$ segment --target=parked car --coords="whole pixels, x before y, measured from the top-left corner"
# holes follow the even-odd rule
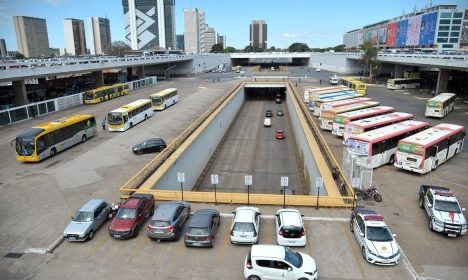
[[[147,229],[147,235],[149,238],[154,240],[167,239],[177,240],[178,239],[183,228],[184,223],[190,216],[190,206],[188,202],[182,201],[173,201],[168,203],[160,204],[152,217]]]
[[[160,152],[166,148],[167,146],[165,142],[162,138],[158,137],[154,138],[151,138],[146,140],[141,143],[134,145],[132,149],[133,153],[138,154],[148,153],[153,152]]]
[[[264,127],[271,127],[271,119],[269,118],[265,118],[264,121]]]
[[[291,246],[306,246],[306,234],[305,229],[302,218],[303,215],[297,210],[293,209],[279,209],[276,214],[276,227],[277,241],[278,245]]]
[[[272,110],[266,110],[265,117],[273,117],[273,115]]]
[[[276,139],[284,139],[285,137],[285,133],[283,129],[276,129]]]
[[[252,245],[251,249],[246,258],[244,264],[244,277],[248,280],[275,279],[291,279],[296,280],[301,279],[312,279],[314,280],[318,278],[318,272],[315,260],[309,255],[302,253],[293,251],[287,247],[276,245]]]
[[[84,241],[93,239],[94,235],[97,230],[109,217],[109,213],[111,212],[111,208],[108,203],[104,200],[100,199],[91,199],[79,209],[73,217],[71,217],[72,221],[68,224],[63,233],[64,237],[70,241]]]
[[[240,244],[256,244],[258,241],[258,237],[260,221],[260,213],[258,208],[254,207],[237,207],[235,212],[233,212],[234,216],[233,221],[231,227],[230,235],[231,243]]]
[[[217,231],[220,224],[220,215],[217,210],[209,209],[205,209],[196,211],[192,216],[189,222],[184,238],[184,243],[186,247],[213,247],[214,243],[214,239]]]
[[[119,239],[124,239],[137,236],[140,229],[143,225],[146,219],[154,214],[154,210],[155,204],[153,195],[149,194],[135,194],[121,204],[117,212],[108,229],[110,236]]]
[[[283,116],[284,114],[282,110],[277,110],[277,116]]]
[[[354,234],[361,249],[362,257],[368,262],[379,265],[394,265],[398,264],[400,257],[399,245],[397,243],[394,238],[396,235],[392,234],[385,223],[383,217],[374,211],[367,209],[358,209],[351,212],[350,229]]]

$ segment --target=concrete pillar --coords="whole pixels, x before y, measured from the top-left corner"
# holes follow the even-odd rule
[[[13,91],[15,100],[15,105],[18,106],[24,105],[28,104],[28,100],[27,93],[24,80],[20,80],[18,81],[13,81],[12,83],[13,87]]]
[[[127,67],[127,72],[126,70],[127,74],[127,81],[132,81],[133,79],[133,68],[131,67]]]
[[[138,79],[144,79],[145,77],[145,71],[144,66],[138,66],[137,69],[137,73]]]
[[[403,65],[397,64],[395,66],[395,73],[394,78],[403,78],[403,72],[404,68]]]
[[[101,71],[95,71],[91,74],[93,74],[93,78],[95,87],[99,87],[104,85],[104,81],[103,72]]]
[[[448,91],[447,90],[447,87],[449,74],[449,70],[440,68],[439,70],[437,82],[436,91],[437,94]]]

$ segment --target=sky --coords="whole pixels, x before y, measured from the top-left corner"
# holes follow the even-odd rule
[[[360,28],[366,25],[393,18],[413,11],[414,7],[420,9],[429,6],[429,0],[336,0],[332,1],[310,0],[208,0],[176,0],[176,34],[183,34],[183,9],[192,7],[205,10],[206,23],[212,27],[221,35],[227,35],[227,46],[232,46],[236,48],[243,48],[249,44],[249,26],[252,20],[264,19],[268,25],[267,40],[268,47],[286,48],[294,42],[306,43],[310,48],[322,48],[334,46],[341,44],[343,40],[343,34],[351,30]],[[0,0],[0,39],[6,39],[7,50],[17,50],[16,38],[12,16],[30,16],[46,19],[49,38],[49,46],[55,48],[65,48],[63,25],[63,18],[75,18],[85,20],[85,27],[87,35],[87,17],[93,16],[106,17],[110,19],[112,41],[124,41],[124,20],[122,4],[122,0]],[[450,0],[446,1],[432,0],[433,5],[442,4],[463,4],[468,7],[466,0]],[[87,46],[89,49],[89,41],[87,37]]]

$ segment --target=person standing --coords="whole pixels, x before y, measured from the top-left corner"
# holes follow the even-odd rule
[[[106,130],[106,121],[107,123],[106,116],[102,121],[102,126],[103,130]]]

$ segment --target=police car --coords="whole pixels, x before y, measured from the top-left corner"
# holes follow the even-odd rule
[[[399,262],[400,256],[400,252],[399,247],[394,238],[396,235],[391,233],[384,221],[383,217],[374,211],[366,209],[357,209],[351,213],[350,228],[351,232],[353,232],[361,249],[362,257],[368,262],[379,265],[395,265]]]

